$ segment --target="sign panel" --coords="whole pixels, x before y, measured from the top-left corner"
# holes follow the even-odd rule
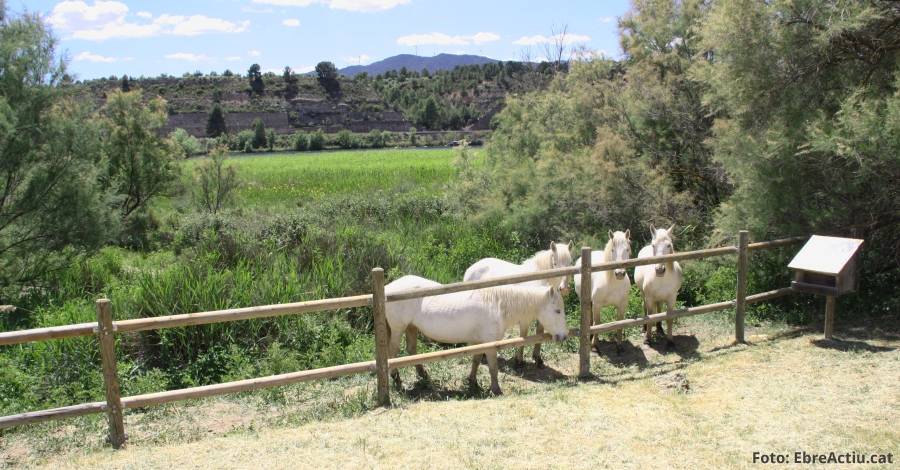
[[[789,264],[788,268],[823,274],[838,275],[854,255],[862,244],[864,240],[844,238],[813,235]]]

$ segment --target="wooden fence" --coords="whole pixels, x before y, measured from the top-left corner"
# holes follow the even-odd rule
[[[116,321],[112,319],[109,299],[101,299],[96,302],[98,322],[0,333],[0,346],[83,336],[98,336],[106,400],[95,402],[0,417],[0,429],[42,421],[105,412],[109,422],[109,441],[115,449],[121,447],[125,440],[123,410],[211,396],[279,386],[306,381],[375,372],[377,380],[377,400],[380,405],[390,405],[388,370],[418,365],[460,356],[468,356],[494,350],[530,345],[552,340],[549,335],[519,337],[452,349],[388,359],[388,329],[385,317],[385,303],[576,274],[582,274],[581,317],[580,328],[571,330],[570,335],[579,337],[579,377],[590,375],[590,335],[666,320],[735,308],[735,340],[744,343],[744,312],[747,304],[772,300],[792,293],[791,287],[750,295],[746,295],[749,252],[795,244],[804,241],[806,236],[749,244],[746,230],[739,233],[737,245],[618,262],[590,263],[591,247],[582,247],[582,267],[567,267],[537,272],[417,289],[385,295],[383,269],[375,268],[372,272],[373,294],[292,303]],[[375,360],[211,385],[125,397],[121,397],[116,369],[115,336],[124,333],[298,314],[371,306],[374,317],[376,343]],[[592,325],[591,273],[665,262],[698,259],[737,254],[736,300],[676,310],[643,317]]]

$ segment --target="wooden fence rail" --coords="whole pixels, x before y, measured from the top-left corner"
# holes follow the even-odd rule
[[[95,402],[0,417],[0,429],[43,421],[105,412],[108,416],[111,444],[117,448],[124,442],[125,434],[122,413],[123,409],[144,407],[178,401],[279,386],[306,381],[339,377],[354,374],[377,372],[377,399],[380,404],[389,404],[388,369],[419,365],[461,356],[468,356],[494,350],[537,344],[552,340],[551,335],[537,335],[389,359],[387,355],[387,326],[384,317],[384,303],[577,274],[582,274],[581,328],[570,330],[570,336],[580,337],[579,360],[579,376],[588,376],[590,365],[589,335],[609,332],[650,323],[734,308],[738,306],[776,299],[794,292],[790,287],[746,296],[746,268],[748,252],[791,245],[801,242],[807,237],[799,237],[748,244],[743,231],[738,237],[738,247],[722,247],[626,261],[593,264],[590,259],[591,247],[582,247],[583,266],[561,268],[533,273],[449,284],[438,287],[418,289],[384,295],[384,272],[377,267],[373,272],[373,294],[283,304],[116,321],[112,321],[109,301],[102,299],[97,303],[98,322],[0,333],[0,346],[73,337],[96,335],[99,339],[107,402]],[[120,398],[115,366],[114,335],[123,333],[317,312],[372,305],[375,322],[376,344],[375,360],[204,386]],[[674,261],[697,259],[737,254],[739,267],[737,296],[735,300],[688,308],[637,318],[591,326],[590,273]],[[736,319],[736,340],[743,341],[743,326],[741,317]]]

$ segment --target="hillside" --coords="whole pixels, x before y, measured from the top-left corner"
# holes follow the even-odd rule
[[[474,55],[439,54],[432,57],[427,57],[408,54],[400,54],[366,65],[349,66],[340,70],[341,74],[349,77],[353,77],[360,73],[366,73],[370,75],[376,75],[383,74],[389,71],[399,71],[404,68],[411,71],[418,71],[427,70],[431,73],[447,70],[451,70],[459,66],[480,65],[500,62],[486,57]]]
[[[578,360],[569,352],[557,351],[545,369],[505,370],[499,375],[507,396],[490,398],[461,389],[469,359],[428,365],[433,384],[408,382],[406,393],[392,392],[396,407],[389,409],[370,408],[374,378],[361,377],[287,387],[280,392],[271,391],[198,401],[126,416],[131,441],[124,451],[111,451],[95,436],[103,431],[102,417],[80,418],[77,426],[60,423],[36,426],[31,432],[10,435],[0,452],[9,464],[63,468],[128,468],[241,467],[266,465],[275,468],[362,468],[402,466],[440,468],[576,467],[587,462],[601,468],[751,468],[753,452],[822,452],[895,453],[900,435],[894,423],[900,416],[900,403],[896,392],[900,339],[893,332],[874,337],[862,333],[869,328],[843,328],[845,341],[824,342],[818,332],[773,326],[748,330],[750,345],[732,346],[730,323],[692,317],[677,328],[677,352],[664,355],[634,339],[623,356],[615,356],[611,342],[605,343],[604,358],[593,355],[592,366],[596,379],[580,382],[574,378]]]
[[[380,75],[359,75],[355,78],[338,77],[339,89],[338,93],[327,93],[314,76],[292,73],[293,86],[281,75],[267,73],[262,75],[263,91],[252,91],[248,76],[230,72],[205,74],[198,73],[177,77],[129,78],[129,88],[143,90],[145,98],[160,96],[168,100],[169,120],[166,133],[180,127],[197,137],[205,137],[208,113],[217,102],[224,109],[229,133],[249,129],[254,120],[261,119],[266,126],[282,134],[320,129],[326,132],[345,130],[364,133],[375,129],[402,133],[414,127],[420,130],[484,130],[489,128],[491,117],[501,109],[507,93],[535,90],[547,85],[553,73],[548,67],[534,67],[512,62],[492,62],[481,65],[467,65],[420,75],[423,67],[397,72],[390,70]],[[73,87],[77,94],[102,105],[108,92],[123,87],[118,76],[75,83]],[[426,59],[436,68],[451,65],[441,56]],[[491,60],[473,56],[452,56],[454,61],[470,61]]]

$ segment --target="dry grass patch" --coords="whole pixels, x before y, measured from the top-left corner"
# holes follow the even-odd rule
[[[295,468],[299,467],[528,468],[571,466],[709,468],[750,467],[753,452],[833,451],[900,454],[900,388],[900,340],[896,336],[834,343],[820,342],[818,333],[769,328],[751,330],[750,345],[731,346],[727,327],[687,321],[679,327],[678,350],[668,353],[633,342],[621,357],[592,359],[595,378],[579,384],[573,377],[577,359],[563,347],[550,348],[547,370],[504,371],[500,381],[507,395],[489,399],[479,392],[462,392],[467,360],[430,368],[433,384],[413,384],[411,371],[405,372],[406,392],[392,394],[396,404],[391,410],[371,409],[371,379],[367,377],[289,389],[274,403],[256,394],[169,407],[145,414],[129,414],[127,426],[132,436],[127,450],[114,452],[96,444],[53,452],[29,452],[27,456],[7,454],[25,442],[41,442],[28,432],[8,436],[13,440],[0,449],[17,463],[40,464],[55,468],[109,467],[203,468],[238,467]],[[102,435],[102,422],[91,431]],[[612,350],[612,343],[604,343],[601,351]]]

